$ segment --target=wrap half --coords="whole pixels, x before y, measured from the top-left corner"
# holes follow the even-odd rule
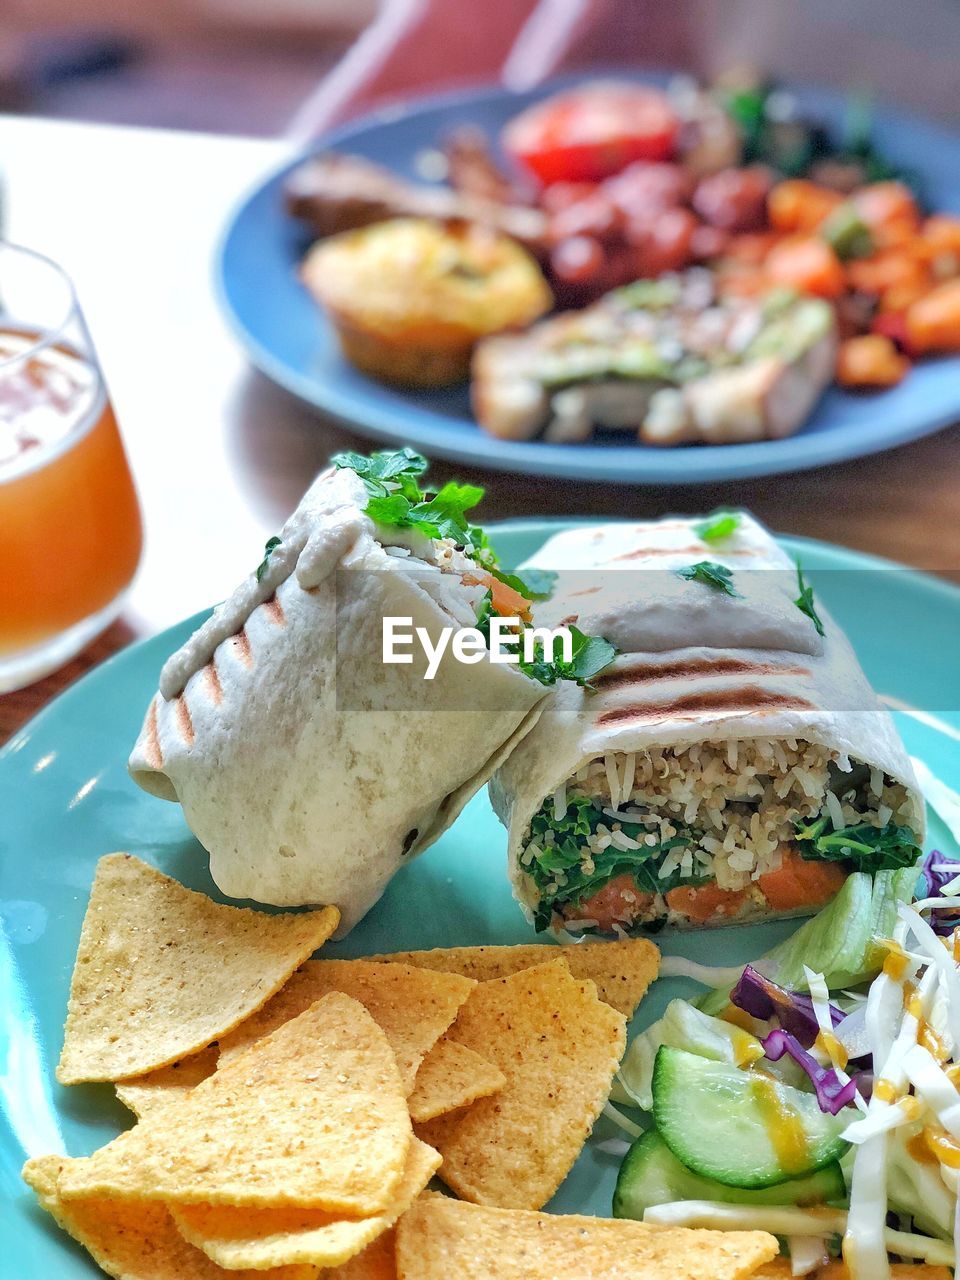
[[[442,628],[474,625],[484,593],[483,575],[452,537],[434,539],[412,529],[383,527],[365,513],[369,495],[355,471],[341,468],[317,478],[263,563],[166,664],[128,765],[134,780],[149,793],[179,802],[190,827],[209,853],[212,878],[226,895],[275,905],[332,904],[340,908],[344,934],[375,904],[394,872],[437,839],[536,719],[546,688],[512,666],[455,661],[448,648],[433,679],[424,679],[427,658],[413,645],[408,666],[383,661],[382,618],[388,615],[410,619],[436,642]]]
[[[665,923],[685,927],[809,913],[836,893],[848,872],[909,865],[918,859],[924,832],[924,807],[908,755],[889,715],[870,686],[845,636],[805,587],[796,565],[749,514],[733,513],[729,535],[716,539],[708,521],[681,519],[591,527],[556,535],[528,564],[564,570],[558,592],[536,615],[537,624],[572,622],[615,643],[621,654],[587,689],[560,687],[529,734],[491,779],[491,800],[509,832],[509,866],[516,897],[539,929],[618,933]]]

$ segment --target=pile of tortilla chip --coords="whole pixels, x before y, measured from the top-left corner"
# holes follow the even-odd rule
[[[42,1156],[28,1161],[23,1173],[44,1206],[110,1274],[126,1280],[201,1280],[229,1274],[280,1280],[372,1280],[387,1276],[559,1275],[590,1222],[591,1248],[635,1257],[639,1274],[654,1276],[672,1238],[689,1237],[691,1268],[709,1258],[709,1275],[737,1280],[774,1256],[763,1233],[692,1232],[538,1214],[572,1167],[606,1100],[624,1048],[626,1021],[657,972],[658,951],[644,940],[567,948],[523,947],[461,948],[355,960],[310,959],[338,925],[336,909],[279,916],[216,904],[126,854],[101,859],[81,935],[58,1076],[63,1083],[110,1080],[139,1122],[89,1157]],[[527,1259],[496,1271],[485,1257],[491,1231]],[[435,1173],[468,1205],[424,1191]],[[446,1236],[462,1242],[451,1253]]]

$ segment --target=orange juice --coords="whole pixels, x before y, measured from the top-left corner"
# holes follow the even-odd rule
[[[37,344],[38,333],[0,327],[0,660],[31,650],[85,621],[104,614],[121,596],[134,574],[140,556],[142,537],[139,508],[115,418],[95,362],[62,343]]]

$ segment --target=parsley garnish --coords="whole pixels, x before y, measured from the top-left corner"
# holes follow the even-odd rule
[[[617,655],[617,649],[604,638],[587,635],[571,624],[569,628],[572,640],[571,660],[566,662],[552,654],[547,658],[542,642],[537,642],[534,660],[529,663],[525,662],[521,653],[520,670],[530,677],[549,687],[561,680],[572,681],[592,691],[591,679],[609,665]]]
[[[428,466],[427,460],[410,448],[406,447],[396,451],[381,451],[368,456],[349,451],[336,454],[331,460],[338,469],[346,468],[354,471],[363,481],[368,494],[372,497],[383,496],[397,489],[408,496],[418,500],[420,492],[416,477],[424,473]]]
[[[265,554],[263,559],[255,571],[256,581],[260,583],[267,569],[270,558],[277,547],[281,545],[282,539],[277,536],[273,536],[265,544],[264,550]]]
[[[488,568],[497,562],[484,530],[467,522],[466,513],[478,504],[484,494],[482,487],[448,482],[439,490],[421,487],[419,479],[428,466],[426,460],[409,447],[397,451],[376,453],[368,457],[350,452],[336,454],[332,460],[336,467],[352,469],[362,480],[368,496],[366,512],[377,524],[415,530],[432,539],[449,538],[470,553],[476,561]]]
[[[617,655],[617,649],[605,639],[587,635],[571,624],[569,628],[572,640],[571,659],[568,663],[555,651],[547,656],[542,640],[536,643],[533,660],[528,662],[523,658],[522,629],[518,641],[519,671],[549,688],[562,680],[572,681],[592,691],[591,679],[609,665]],[[490,642],[489,625],[492,615],[492,592],[486,591],[478,607],[476,627]]]
[[[703,561],[674,570],[678,576],[689,581],[696,581],[734,597],[741,595],[732,585],[732,571],[725,566],[712,561]]]
[[[891,823],[879,828],[870,823],[862,823],[838,829],[833,828],[829,815],[823,815],[809,822],[801,820],[795,823],[796,838],[802,857],[807,860],[820,860],[853,862],[861,869],[873,872],[910,866],[917,862],[922,852],[910,828]]]
[[[710,544],[725,540],[735,532],[741,523],[742,518],[740,513],[719,508],[704,520],[694,525],[694,531],[701,540]]]
[[[822,637],[826,636],[823,623],[815,607],[813,590],[805,581],[801,565],[798,560],[796,564],[798,586],[800,594],[794,603],[803,613],[811,619],[818,633]]]

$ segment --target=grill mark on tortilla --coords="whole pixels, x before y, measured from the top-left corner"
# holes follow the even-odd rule
[[[710,711],[743,712],[761,712],[766,709],[816,710],[814,705],[805,699],[786,695],[757,686],[742,686],[733,688],[692,693],[660,702],[640,703],[608,710],[597,718],[597,725],[633,720],[687,716],[691,718]]]
[[[215,663],[215,659],[212,659],[207,665],[205,669],[206,682],[208,695],[215,706],[222,702],[222,688],[218,672]]]
[[[144,740],[144,755],[150,769],[161,770],[163,766],[163,754],[159,743],[157,719],[157,699],[159,695],[155,695],[150,704],[145,727]]]
[[[811,673],[808,668],[797,666],[779,666],[770,662],[752,662],[745,659],[719,658],[714,660],[706,659],[688,659],[653,665],[644,665],[602,673],[592,681],[595,686],[608,690],[676,678],[717,675],[722,676],[749,675],[758,676],[785,675],[803,677],[809,677]]]
[[[177,727],[181,737],[188,747],[193,745],[195,738],[195,734],[189,707],[182,693],[176,700],[174,705]]]
[[[248,668],[253,666],[253,658],[249,639],[244,628],[231,638],[235,656]]]
[[[623,553],[613,558],[613,562],[659,556],[672,555],[701,554],[703,550],[703,543],[690,546],[681,547],[665,546],[659,547],[655,546],[639,548]]]
[[[699,544],[682,547],[664,546],[654,546],[634,549],[613,558],[612,563],[624,560],[631,560],[658,556],[703,554],[705,544]],[[730,558],[750,557],[759,554],[758,550],[751,548],[739,548],[723,553]]]
[[[280,626],[285,626],[285,615],[281,603],[276,595],[263,603],[263,608],[272,622]]]

